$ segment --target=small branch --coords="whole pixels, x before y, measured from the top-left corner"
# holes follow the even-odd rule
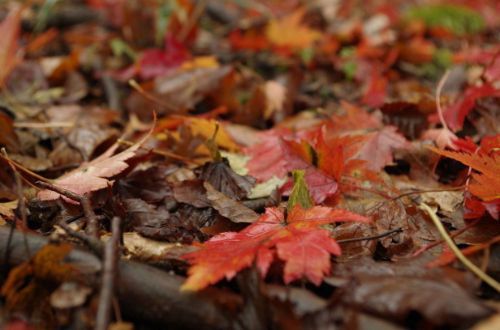
[[[81,241],[88,246],[91,251],[96,255],[100,257],[103,255],[103,245],[101,241],[94,237],[89,236],[84,233],[73,230],[70,226],[63,221],[56,224],[63,229],[67,234]]]
[[[174,112],[178,110],[176,107],[171,104],[165,102],[154,95],[144,90],[135,80],[131,79],[128,82],[129,85],[145,98],[150,101],[164,107],[169,110]]]
[[[448,234],[437,216],[427,204],[421,202],[420,208],[428,214],[441,235],[449,247],[456,256],[464,265],[467,268],[483,281],[498,292],[500,292],[500,284],[494,279],[484,272],[469,260],[461,251],[455,244],[452,239]]]
[[[122,110],[121,107],[119,92],[116,83],[112,77],[107,74],[103,74],[101,78],[108,103],[108,105],[110,109],[117,110]]]
[[[47,182],[37,181],[36,184],[42,188],[56,192],[70,199],[80,203],[82,205],[83,211],[87,220],[87,224],[86,231],[89,235],[94,237],[98,237],[98,223],[97,218],[91,205],[89,200],[86,196],[80,195],[66,189],[57,186]]]
[[[461,186],[442,189],[417,190],[415,191],[406,192],[394,197],[392,197],[387,200],[382,201],[379,205],[376,205],[368,209],[367,211],[371,211],[375,210],[379,208],[387,202],[393,202],[408,196],[419,194],[431,193],[436,192],[458,191],[464,189],[465,189],[465,184]]]
[[[114,292],[114,281],[116,276],[117,264],[117,258],[120,235],[120,218],[114,217],[112,220],[112,234],[110,239],[106,242],[104,254],[103,267],[103,272],[101,288],[99,299],[99,304],[97,312],[96,323],[95,329],[100,330],[107,330],[110,322]]]
[[[23,230],[26,230],[28,228],[27,217],[27,213],[25,199],[23,193],[22,180],[21,176],[14,165],[10,162],[11,160],[8,155],[6,149],[2,148],[1,152],[7,161],[13,172],[15,177],[16,189],[18,200],[18,206],[21,216],[21,221],[23,226]],[[30,250],[24,235],[24,240],[27,256],[31,257]],[[13,230],[16,226],[15,219],[12,226]],[[8,241],[10,242],[10,237]]]
[[[4,152],[0,153],[0,158],[4,159],[9,165],[10,166],[15,168],[19,171],[23,173],[25,173],[34,178],[40,181],[45,182],[50,182],[49,180],[26,168],[20,164],[6,156]]]
[[[207,4],[207,0],[200,0],[198,1],[197,1],[196,5],[192,13],[189,17],[187,22],[186,23],[182,28],[182,29],[179,34],[178,39],[180,42],[184,42],[195,25],[205,10]]]
[[[19,123],[14,123],[14,127],[17,128],[32,128],[45,129],[62,128],[71,128],[75,126],[75,122],[52,122],[46,123],[26,122],[21,122]]]
[[[150,151],[157,155],[174,159],[188,163],[192,164],[199,165],[197,162],[188,158],[168,151],[156,149],[152,149],[146,148],[141,146],[141,148]],[[117,142],[124,145],[129,146],[135,145],[133,144],[135,143],[126,140],[120,139]]]
[[[416,251],[412,254],[412,257],[416,257],[426,251],[430,249],[443,243],[445,243],[443,239],[434,242],[426,245],[422,247]],[[455,238],[460,235],[467,230],[476,225],[479,223],[479,219],[475,221],[474,221],[449,235],[451,238]]]
[[[363,237],[350,238],[348,239],[336,240],[336,242],[340,244],[354,242],[383,238],[394,234],[403,232],[403,228],[397,228],[392,230],[385,232],[381,234],[371,236]]]

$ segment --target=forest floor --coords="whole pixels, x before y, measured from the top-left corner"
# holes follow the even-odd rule
[[[2,329],[360,329],[500,329],[500,21],[498,0],[341,1],[259,0],[101,0],[39,1],[4,1],[0,5],[0,323]]]

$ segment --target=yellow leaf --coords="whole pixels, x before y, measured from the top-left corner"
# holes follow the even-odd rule
[[[221,148],[226,149],[231,151],[235,151],[239,149],[239,147],[232,139],[224,129],[221,124],[216,121],[212,119],[196,118],[193,117],[188,119],[186,123],[191,129],[193,135],[199,135],[207,139],[212,138],[218,124],[219,128],[217,135],[215,139],[215,143]]]
[[[219,64],[217,60],[214,56],[198,56],[200,57],[196,57],[191,60],[183,62],[181,66],[182,69],[187,70],[198,68],[215,68],[219,67]]]
[[[267,27],[266,32],[266,36],[270,42],[277,46],[284,47],[299,48],[297,49],[310,47],[312,43],[319,39],[321,35],[318,31],[313,30],[304,25],[301,24],[302,19],[304,14],[304,10],[297,10],[289,15],[278,20],[272,20]]]

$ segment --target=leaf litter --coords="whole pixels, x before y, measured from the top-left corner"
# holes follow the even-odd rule
[[[0,5],[0,49],[0,233],[28,233],[20,245],[0,247],[2,302],[0,328],[92,328],[104,312],[106,327],[193,327],[192,319],[205,328],[370,329],[376,328],[447,329],[475,329],[494,322],[498,314],[500,173],[499,156],[499,55],[495,1],[388,2],[268,1],[74,1],[33,4],[11,0]],[[116,288],[114,312],[102,294],[112,283],[133,283],[144,265],[151,266],[138,286]],[[165,291],[144,295],[152,299],[131,304],[123,297],[159,286]],[[65,263],[83,250],[93,253],[91,265]],[[113,260],[101,249],[121,239]],[[38,251],[41,236],[49,236],[52,243]],[[136,274],[122,270],[130,264],[137,268]],[[118,216],[120,235],[112,228]],[[103,281],[90,281],[89,273]],[[19,258],[18,246],[27,252]],[[158,304],[175,299],[175,305]]]

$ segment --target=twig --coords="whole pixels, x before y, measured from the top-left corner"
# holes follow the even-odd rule
[[[150,101],[166,108],[167,109],[171,111],[177,111],[178,109],[174,106],[170,104],[165,102],[152,94],[144,90],[134,79],[130,79],[128,82],[129,85],[145,98]]]
[[[403,232],[403,230],[401,227],[385,232],[381,234],[371,236],[363,237],[350,238],[348,239],[336,240],[336,242],[340,244],[354,242],[360,241],[377,239],[392,235],[393,234]]]
[[[200,17],[203,13],[207,4],[207,0],[198,0],[194,9],[192,13],[189,17],[186,23],[182,28],[182,29],[179,34],[178,39],[180,42],[184,42]]]
[[[1,152],[7,161],[13,172],[15,177],[16,189],[18,200],[18,206],[21,216],[21,221],[24,228],[22,229],[28,229],[27,218],[27,213],[25,201],[22,189],[22,178],[14,165],[10,162],[11,160],[6,151],[5,148],[2,148]],[[24,242],[26,250],[27,255],[30,259],[31,255],[29,247],[26,240],[26,238],[24,235]],[[15,219],[12,226],[14,229],[16,226]]]
[[[36,184],[41,187],[58,193],[70,199],[78,202],[82,205],[83,211],[87,220],[87,224],[86,231],[89,235],[94,237],[98,237],[98,223],[97,218],[92,208],[89,200],[86,196],[77,194],[73,192],[63,188],[57,186],[47,182],[37,181]]]
[[[416,257],[426,251],[430,249],[443,243],[444,241],[442,238],[441,240],[428,244],[422,247],[412,254],[412,257]],[[454,238],[458,236],[470,228],[474,226],[479,223],[479,220],[476,220],[456,231],[451,234],[450,235],[451,238]]]
[[[4,159],[11,167],[14,166],[17,170],[27,174],[40,181],[45,182],[50,182],[47,178],[43,177],[32,171],[26,168],[20,164],[6,156],[3,152],[1,153],[0,154],[0,158]]]
[[[50,122],[46,123],[26,122],[22,122],[20,123],[15,123],[12,125],[16,128],[34,128],[43,129],[48,128],[46,129],[59,128],[71,128],[75,126],[75,122]]]
[[[63,229],[67,234],[81,241],[88,246],[91,251],[97,256],[102,257],[103,253],[103,245],[101,241],[94,237],[87,235],[84,233],[73,230],[65,221],[60,221],[57,225]]]
[[[104,253],[103,268],[103,272],[101,288],[99,299],[99,304],[97,312],[95,329],[100,330],[107,330],[111,317],[112,305],[114,293],[114,281],[116,276],[118,247],[120,235],[120,218],[114,217],[111,224],[112,234],[110,239],[106,243]]]
[[[193,160],[171,152],[169,151],[161,150],[153,148],[152,149],[141,146],[140,148],[143,149],[147,150],[157,155],[183,161],[183,162],[192,164],[199,165],[199,163]],[[131,146],[135,144],[133,142],[121,139],[118,139],[118,143],[128,146]]]
[[[434,224],[445,241],[449,247],[456,256],[464,265],[467,268],[483,281],[498,292],[500,292],[500,284],[494,279],[484,272],[469,260],[461,251],[455,244],[452,239],[448,234],[437,216],[431,208],[425,203],[421,203],[420,208],[427,212]]]
[[[393,202],[398,200],[404,197],[417,194],[422,194],[435,192],[439,192],[456,191],[461,190],[465,188],[465,184],[461,186],[442,189],[417,190],[415,191],[406,192],[394,197],[389,198],[374,206],[369,208],[367,211],[372,211],[377,209],[381,207],[384,203],[389,202]]]

